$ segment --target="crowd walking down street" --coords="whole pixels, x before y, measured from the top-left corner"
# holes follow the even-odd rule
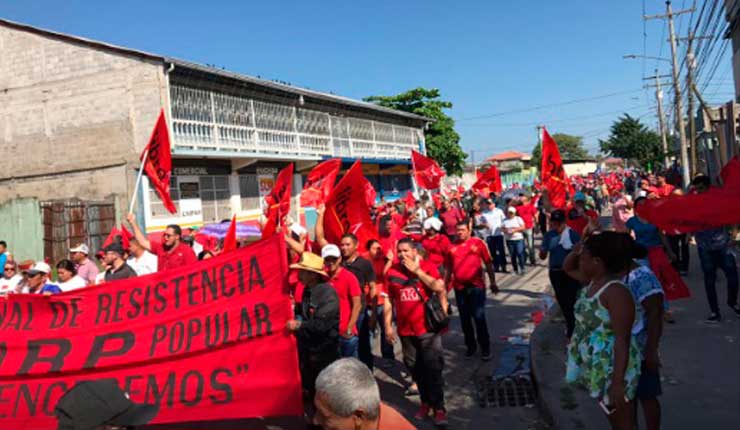
[[[327,428],[349,418],[331,404],[375,390],[384,398],[382,423],[399,409],[413,427],[451,427],[481,428],[477,418],[491,413],[475,410],[486,395],[474,389],[481,381],[490,380],[505,363],[507,338],[518,338],[526,345],[552,296],[564,324],[560,330],[569,343],[558,376],[572,387],[582,386],[614,428],[631,428],[637,416],[650,429],[658,429],[672,405],[659,402],[665,388],[661,347],[667,336],[692,336],[667,329],[665,324],[687,324],[683,301],[708,302],[705,324],[734,324],[740,312],[737,302],[737,265],[728,231],[719,227],[695,233],[690,249],[697,253],[705,295],[698,295],[696,266],[681,266],[671,244],[660,230],[639,214],[642,203],[661,198],[646,185],[633,198],[618,187],[600,213],[614,212],[614,217],[602,217],[593,207],[593,185],[604,178],[588,176],[565,208],[551,208],[546,191],[518,189],[514,198],[502,198],[493,192],[483,197],[469,192],[444,196],[438,209],[426,192],[419,200],[382,204],[371,209],[385,234],[362,245],[357,235],[345,232],[335,244],[328,240],[323,219],[327,210],[321,205],[313,238],[297,223],[279,233],[287,243],[294,317],[285,324],[297,341],[307,420]],[[70,258],[55,263],[56,273],[45,261],[16,261],[8,244],[1,241],[3,264],[2,293],[53,295],[197,264],[198,258],[179,225],[168,225],[159,242],[144,234],[133,215],[128,220],[132,233],[115,235],[93,258],[86,243],[69,248]],[[553,424],[532,411],[496,411],[493,421],[529,423],[532,429]],[[374,372],[381,386],[347,391],[328,375],[356,374],[358,384]],[[199,256],[202,260],[230,252],[227,237]],[[717,294],[718,270],[725,274],[727,312],[722,312]],[[545,209],[547,231],[541,231],[533,221],[537,210],[532,201]],[[703,176],[693,180],[691,192],[699,195],[710,188]],[[377,402],[372,413],[365,409],[356,418],[377,423]],[[553,374],[534,375],[542,380],[544,399]],[[552,348],[565,352],[564,340],[548,339]],[[670,358],[673,372],[682,372],[681,366]],[[509,306],[522,306],[523,310],[507,310]]]
[[[368,4],[237,2],[124,5],[40,0],[7,5],[0,16],[0,149],[7,164],[0,171],[0,430],[558,430],[723,430],[740,426],[740,0],[658,2],[616,7],[593,2],[542,2],[536,13],[518,3],[490,2],[442,7],[431,2],[375,2]],[[316,87],[347,90],[356,99],[243,72],[282,73]],[[84,37],[17,21],[49,22],[61,29],[80,27]],[[641,59],[640,84],[618,89],[637,68],[631,59]],[[128,39],[139,41],[147,50],[117,44]],[[623,53],[624,45],[641,47],[642,55]],[[234,68],[181,59],[188,55]],[[664,26],[659,39],[650,23]]]

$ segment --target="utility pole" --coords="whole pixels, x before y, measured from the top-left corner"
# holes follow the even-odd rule
[[[668,157],[667,130],[664,121],[663,107],[662,103],[663,95],[660,79],[662,78],[671,77],[668,75],[658,75],[658,71],[656,68],[654,76],[642,78],[645,80],[655,79],[655,85],[648,85],[648,87],[656,87],[656,98],[658,111],[659,127],[662,143],[664,158],[664,164],[665,168],[668,168],[670,162]]]
[[[673,17],[693,11],[693,8],[674,12],[672,10],[670,1],[666,1],[666,15],[643,16],[646,20],[659,18],[668,20],[672,58],[672,67],[673,83],[675,95],[675,102],[676,120],[680,138],[680,149],[682,169],[683,186],[688,186],[690,180],[686,133],[681,103],[681,94],[679,78],[679,71],[675,31]]]
[[[693,50],[693,41],[696,39],[711,39],[713,36],[695,36],[691,30],[688,36],[677,40],[687,42],[687,54],[686,58],[687,64],[687,92],[689,127],[690,157],[691,174],[694,175],[697,171],[697,159],[696,136],[695,111],[694,100],[694,93],[691,89],[693,85],[694,78],[695,60]]]

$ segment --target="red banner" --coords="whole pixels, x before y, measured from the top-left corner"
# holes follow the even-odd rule
[[[279,172],[273,187],[269,194],[265,198],[265,209],[264,214],[267,220],[262,230],[262,239],[271,236],[276,232],[278,224],[284,225],[284,219],[288,214],[290,210],[290,199],[292,186],[293,168],[293,162]]]
[[[445,174],[439,165],[431,158],[425,156],[414,150],[412,150],[412,162],[415,180],[420,188],[431,190],[440,188],[441,180]]]
[[[163,109],[161,110],[158,119],[148,143],[141,155],[140,160],[147,159],[144,163],[144,171],[157,192],[165,207],[171,213],[176,213],[177,209],[171,199],[169,190],[172,166],[169,134]]]
[[[370,217],[370,212],[366,200],[365,179],[363,175],[360,161],[356,161],[336,186],[326,203],[326,209],[324,219],[324,230],[327,241],[338,245],[342,235],[349,232],[355,234],[363,247],[369,239],[377,238],[377,233]]]
[[[503,189],[500,176],[500,173],[496,166],[492,166],[483,173],[477,173],[477,180],[470,188],[479,193],[488,194],[491,192],[500,193]]]
[[[300,198],[300,205],[306,207],[317,207],[325,202],[332,190],[336,180],[337,175],[341,167],[341,159],[329,159],[315,166],[308,175],[302,192]]]
[[[545,128],[542,129],[542,149],[541,172],[541,179],[543,188],[547,189],[550,202],[554,208],[561,208],[565,206],[566,202],[566,192],[569,188],[568,179],[563,167],[562,161],[557,144],[551,137]]]
[[[707,191],[699,194],[673,195],[658,199],[648,199],[637,208],[638,215],[659,228],[671,234],[695,232],[720,227],[740,224],[740,160],[735,157],[722,169],[721,176],[724,182],[723,187],[712,187]]]
[[[54,407],[64,392],[79,381],[113,378],[134,402],[160,404],[160,411],[152,423],[166,423],[276,416],[302,415],[301,388],[295,339],[285,330],[285,323],[293,317],[286,283],[287,265],[284,239],[279,235],[244,248],[174,271],[166,271],[49,296],[18,294],[0,299],[0,420],[4,429],[57,429]]]

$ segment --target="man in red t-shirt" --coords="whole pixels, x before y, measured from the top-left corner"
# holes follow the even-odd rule
[[[496,283],[493,265],[489,250],[485,242],[478,238],[471,237],[469,224],[461,221],[457,226],[458,241],[451,246],[449,253],[449,269],[446,275],[446,283],[452,282],[458,307],[467,350],[466,356],[471,357],[475,354],[478,346],[480,346],[482,360],[487,361],[491,359],[490,341],[485,312],[486,293],[482,267],[484,266],[489,279],[491,292],[495,294],[499,291]],[[475,330],[472,326],[475,321]]]
[[[525,251],[533,267],[536,263],[534,240],[533,231],[535,215],[537,214],[537,208],[532,204],[529,195],[523,194],[519,196],[521,204],[516,207],[517,215],[524,221],[525,227],[523,233],[525,240]]]
[[[340,317],[339,331],[340,339],[340,356],[345,357],[353,357],[358,358],[359,339],[356,324],[362,307],[361,298],[362,291],[356,276],[341,266],[341,254],[339,248],[333,244],[329,244],[322,248],[321,255],[325,263],[326,270],[330,278],[329,282],[335,290],[339,299]]]
[[[162,242],[150,242],[141,230],[138,225],[134,214],[130,213],[127,218],[133,230],[138,243],[158,257],[158,262],[157,271],[163,271],[188,266],[197,262],[197,258],[192,248],[182,241],[182,231],[180,226],[173,224],[167,226],[162,236]]]
[[[444,381],[442,375],[443,366],[441,334],[428,331],[425,321],[425,303],[432,294],[438,295],[443,309],[447,309],[446,290],[436,267],[419,257],[416,245],[412,239],[404,238],[397,243],[397,251],[400,263],[394,264],[386,274],[386,284],[388,295],[384,307],[384,321],[386,337],[392,344],[396,339],[392,323],[393,308],[395,308],[397,329],[402,345],[404,361],[418,387],[421,400],[421,407],[415,418],[425,419],[430,411],[434,410],[434,422],[439,426],[448,424],[444,402]]]
[[[667,183],[665,176],[657,176],[657,180],[656,193],[659,197],[666,197],[672,194],[676,188],[672,185]]]

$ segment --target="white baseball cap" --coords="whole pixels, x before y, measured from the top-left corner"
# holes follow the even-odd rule
[[[70,249],[70,253],[79,252],[83,253],[87,255],[89,254],[89,249],[87,245],[83,243],[84,244],[80,244],[75,247]]]
[[[40,273],[48,274],[52,271],[50,267],[47,263],[43,262],[36,262],[33,267],[27,271],[28,274],[32,276],[37,274]]]
[[[332,244],[328,244],[323,247],[321,253],[321,257],[325,259],[328,258],[332,257],[337,258],[341,258],[341,254],[339,249],[336,245]]]
[[[507,212],[513,213],[517,213],[517,209],[514,207],[513,206],[509,206],[507,210]]]
[[[299,236],[303,235],[307,233],[307,231],[304,227],[297,223],[293,223],[290,227],[290,231],[295,234]]]

